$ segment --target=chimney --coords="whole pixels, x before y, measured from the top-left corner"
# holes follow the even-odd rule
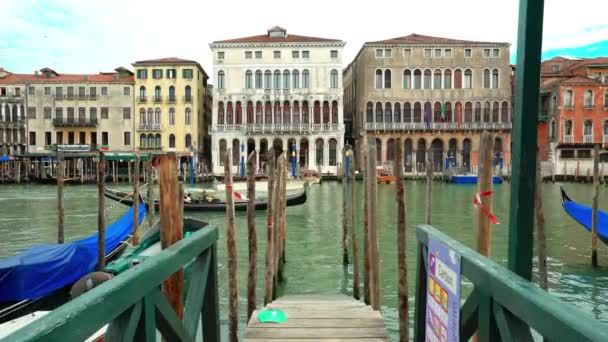
[[[34,73],[35,76],[38,76],[39,74],[38,70],[35,70]]]
[[[116,72],[114,75],[114,80],[117,81],[119,80],[119,72]]]

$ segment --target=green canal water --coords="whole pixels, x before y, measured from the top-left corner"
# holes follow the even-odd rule
[[[328,182],[310,187],[307,203],[301,206],[288,208],[287,220],[286,267],[287,280],[281,291],[288,294],[352,292],[351,269],[343,269],[341,254],[341,213],[342,193],[340,184]],[[606,266],[596,269],[590,266],[590,235],[567,216],[562,210],[559,197],[559,184],[545,184],[543,188],[546,226],[548,232],[549,280],[551,294],[584,311],[596,319],[608,322],[608,270]],[[55,242],[56,238],[56,188],[52,186],[30,185],[2,185],[0,189],[0,258],[11,255],[32,245]],[[388,329],[394,338],[398,333],[397,310],[396,208],[394,186],[378,184],[378,215],[382,312]],[[458,240],[472,247],[474,239],[474,211],[472,200],[475,190],[475,186],[460,186],[435,183],[433,189],[433,225]],[[88,235],[96,231],[96,186],[67,186],[66,191],[66,237],[68,241]],[[406,182],[408,224],[408,277],[410,292],[410,308],[413,308],[416,245],[414,227],[424,219],[424,183]],[[504,265],[507,260],[508,213],[510,184],[495,186],[494,211],[501,224],[493,226],[491,253],[493,259]],[[219,274],[222,329],[226,330],[228,301],[227,290],[225,215],[221,213],[193,213],[188,215],[220,226],[218,270]],[[244,213],[237,213],[237,237],[240,329],[245,326],[247,261],[247,242],[246,217]],[[258,250],[258,303],[263,297],[265,226],[265,212],[257,212]],[[584,184],[564,184],[572,199],[584,203],[590,203],[592,187]],[[599,208],[608,212],[608,187],[601,186]],[[107,220],[109,222],[121,215],[125,209],[121,204],[109,208]],[[598,254],[600,265],[608,265],[608,248],[600,243]],[[358,215],[358,229],[360,229],[362,216]],[[360,187],[356,192],[362,198]],[[357,213],[361,213],[362,200]],[[107,200],[105,205],[110,206],[112,202]]]

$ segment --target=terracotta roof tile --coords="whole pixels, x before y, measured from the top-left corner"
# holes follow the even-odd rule
[[[554,75],[567,76],[572,75],[574,70],[578,68],[598,64],[608,64],[608,57],[587,58],[583,59],[579,58],[567,58],[559,56],[542,62],[541,65],[541,74],[550,74]],[[559,68],[558,71],[553,71],[553,66],[558,64]]]
[[[584,76],[576,75],[578,76],[574,76],[562,81],[561,85],[599,85],[602,83],[601,82],[595,79]]]
[[[429,36],[413,33],[412,34],[405,36],[393,38],[385,40],[377,41],[366,42],[366,44],[505,44],[507,43],[493,42],[489,42],[475,41],[454,39],[448,38]]]
[[[180,58],[174,57],[169,57],[165,58],[153,59],[137,61],[133,64],[164,64],[183,63],[189,63],[198,64],[198,62],[192,60],[188,60]]]
[[[334,39],[314,37],[288,34],[284,37],[271,37],[267,35],[259,35],[239,38],[223,40],[215,41],[212,43],[279,43],[295,43],[318,42],[343,42],[338,39]]]
[[[105,74],[60,74],[56,76],[48,78],[43,74],[34,75],[32,74],[11,74],[3,78],[0,78],[0,84],[14,84],[37,83],[79,82],[98,83],[134,83],[134,76],[130,75],[126,77],[119,78],[117,81],[115,78],[115,73],[108,74],[104,73]]]

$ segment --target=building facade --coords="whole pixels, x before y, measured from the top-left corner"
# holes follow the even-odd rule
[[[446,158],[450,157],[463,172],[476,171],[481,131],[491,131],[495,136],[495,161],[510,164],[510,139],[512,108],[512,69],[509,63],[509,43],[504,43],[468,41],[411,34],[407,36],[380,41],[365,43],[355,58],[344,71],[345,105],[345,122],[352,122],[351,139],[356,140],[356,156],[360,163],[360,138],[376,139],[378,164],[393,165],[395,138],[400,137],[403,141],[405,172],[424,171],[426,159],[432,158],[435,171],[443,170],[446,164]]]
[[[604,153],[608,145],[608,58],[604,57],[587,59],[556,57],[541,63],[541,83],[538,134],[538,142],[541,159],[549,164],[555,174],[562,174],[575,175],[577,167],[582,175],[593,168],[593,149],[595,144],[602,144],[601,160],[608,163],[608,153]]]
[[[320,38],[288,34],[282,27],[273,27],[263,35],[218,41],[210,44],[213,54],[214,76],[216,81],[214,87],[212,124],[211,129],[213,173],[223,173],[223,160],[228,148],[232,149],[233,164],[238,165],[242,154],[257,151],[257,167],[264,169],[266,153],[273,146],[277,156],[283,151],[292,152],[294,147],[297,159],[301,168],[319,169],[323,172],[335,173],[343,144],[344,129],[343,120],[343,93],[341,76],[343,40]]]
[[[11,73],[0,67],[0,155],[12,155],[25,153],[26,149],[26,131],[25,108],[25,75]]]
[[[135,106],[136,110],[135,127],[137,138],[135,142],[136,150],[143,151],[172,151],[182,156],[194,155],[198,159],[204,154],[205,127],[207,127],[206,118],[210,117],[206,103],[208,76],[198,62],[173,57],[160,59],[138,61],[133,64],[135,71]]]

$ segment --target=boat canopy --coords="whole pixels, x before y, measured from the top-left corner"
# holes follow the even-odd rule
[[[0,302],[4,302],[24,300],[31,300],[43,297],[76,281],[87,274],[94,271],[97,265],[97,254],[98,234],[94,234],[86,238],[63,244],[51,244],[34,246],[13,256],[0,260]],[[106,228],[105,245],[105,253],[109,253],[119,246],[119,244],[129,236],[133,229],[133,207],[132,207],[116,221]],[[139,207],[139,222],[141,223],[146,214],[146,206],[142,203]]]
[[[126,161],[135,160],[136,158],[136,154],[130,153],[114,153],[110,152],[104,154],[106,160],[110,160],[115,161],[113,160]],[[147,154],[140,154],[139,157],[140,160],[145,161],[149,158]]]

